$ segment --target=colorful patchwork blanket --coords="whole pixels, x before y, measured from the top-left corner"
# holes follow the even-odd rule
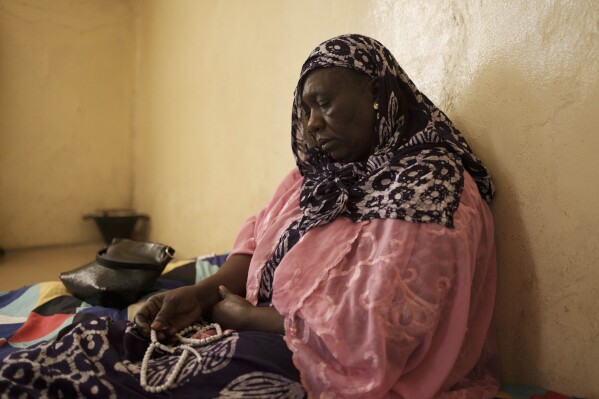
[[[123,309],[109,308],[91,305],[71,295],[60,281],[44,282],[7,292],[0,292],[0,360],[19,349],[34,346],[41,342],[54,340],[63,328],[98,317],[107,317],[113,320],[131,320],[146,299],[155,293],[195,283],[215,273],[224,262],[227,254],[205,256],[193,259],[171,262],[165,269],[162,275],[139,301]],[[537,387],[511,384],[503,384],[496,398],[501,399],[562,399],[575,398]]]
[[[60,281],[44,282],[5,293],[0,293],[0,360],[8,354],[17,350],[31,346],[43,341],[47,341],[55,339],[61,330],[70,325],[90,318],[103,317],[109,317],[113,320],[131,320],[146,299],[156,293],[186,285],[191,285],[215,273],[228,255],[211,255],[189,260],[175,261],[168,264],[162,275],[145,295],[136,303],[122,309],[109,308],[91,305],[71,295]]]

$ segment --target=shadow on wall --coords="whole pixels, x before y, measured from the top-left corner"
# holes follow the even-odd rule
[[[541,110],[534,98],[529,95],[535,89],[517,70],[504,68],[508,63],[497,62],[482,67],[471,81],[471,85],[463,90],[463,99],[457,101],[454,112],[456,125],[462,130],[475,151],[491,171],[497,190],[492,206],[495,222],[498,269],[498,289],[496,307],[496,319],[499,350],[502,368],[502,380],[508,382],[535,383],[535,368],[542,360],[541,302],[539,297],[538,276],[539,271],[532,252],[532,241],[536,237],[524,215],[531,212],[530,204],[535,202],[534,189],[522,191],[520,185],[533,183],[536,171],[530,170],[527,134],[530,116]],[[522,179],[526,169],[530,177]]]

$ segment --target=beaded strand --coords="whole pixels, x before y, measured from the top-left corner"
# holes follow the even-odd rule
[[[228,330],[223,334],[221,326],[217,323],[213,323],[205,326],[199,325],[192,325],[180,331],[176,336],[182,345],[174,346],[170,346],[162,343],[157,340],[156,331],[151,329],[150,334],[151,342],[144,355],[141,366],[140,377],[140,384],[147,392],[154,393],[160,393],[172,388],[186,361],[190,352],[195,355],[199,364],[202,359],[200,354],[194,347],[204,346],[222,338],[230,334]],[[148,366],[153,352],[156,347],[168,353],[173,354],[177,351],[182,351],[182,352],[175,366],[166,380],[164,384],[152,386],[147,383],[147,378]],[[185,335],[193,331],[195,335],[212,329],[216,330],[216,334],[205,338],[198,339],[185,337]]]

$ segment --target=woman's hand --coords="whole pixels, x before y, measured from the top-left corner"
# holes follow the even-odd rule
[[[274,307],[256,307],[242,297],[232,293],[225,287],[221,285],[219,290],[222,300],[213,306],[212,311],[212,321],[219,323],[224,328],[238,330],[238,331],[247,330],[270,332],[284,334],[284,320]]]
[[[142,334],[148,339],[150,335],[150,328],[156,330],[158,340],[162,341],[169,338],[182,329],[199,320],[205,311],[198,295],[198,286],[186,286],[152,296],[137,313],[134,318],[135,323]]]
[[[157,330],[157,339],[162,341],[173,336],[177,332],[196,322],[210,310],[221,298],[218,291],[219,286],[225,284],[230,287],[236,292],[242,294],[244,293],[251,256],[239,254],[230,256],[220,268],[218,272],[195,285],[183,287],[155,295],[148,300],[135,316],[134,320],[141,334],[149,338],[151,329]]]
[[[240,296],[233,294],[225,287],[221,285],[219,290],[222,300],[213,306],[211,314],[212,321],[220,324],[222,328],[237,330],[242,330],[246,329],[247,322],[247,318],[250,317],[254,307],[250,302]]]

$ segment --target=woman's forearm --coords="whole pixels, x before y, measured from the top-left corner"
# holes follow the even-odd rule
[[[269,332],[273,333],[284,334],[284,317],[278,313],[278,311],[273,307],[253,307],[250,312],[242,329],[247,330]]]

